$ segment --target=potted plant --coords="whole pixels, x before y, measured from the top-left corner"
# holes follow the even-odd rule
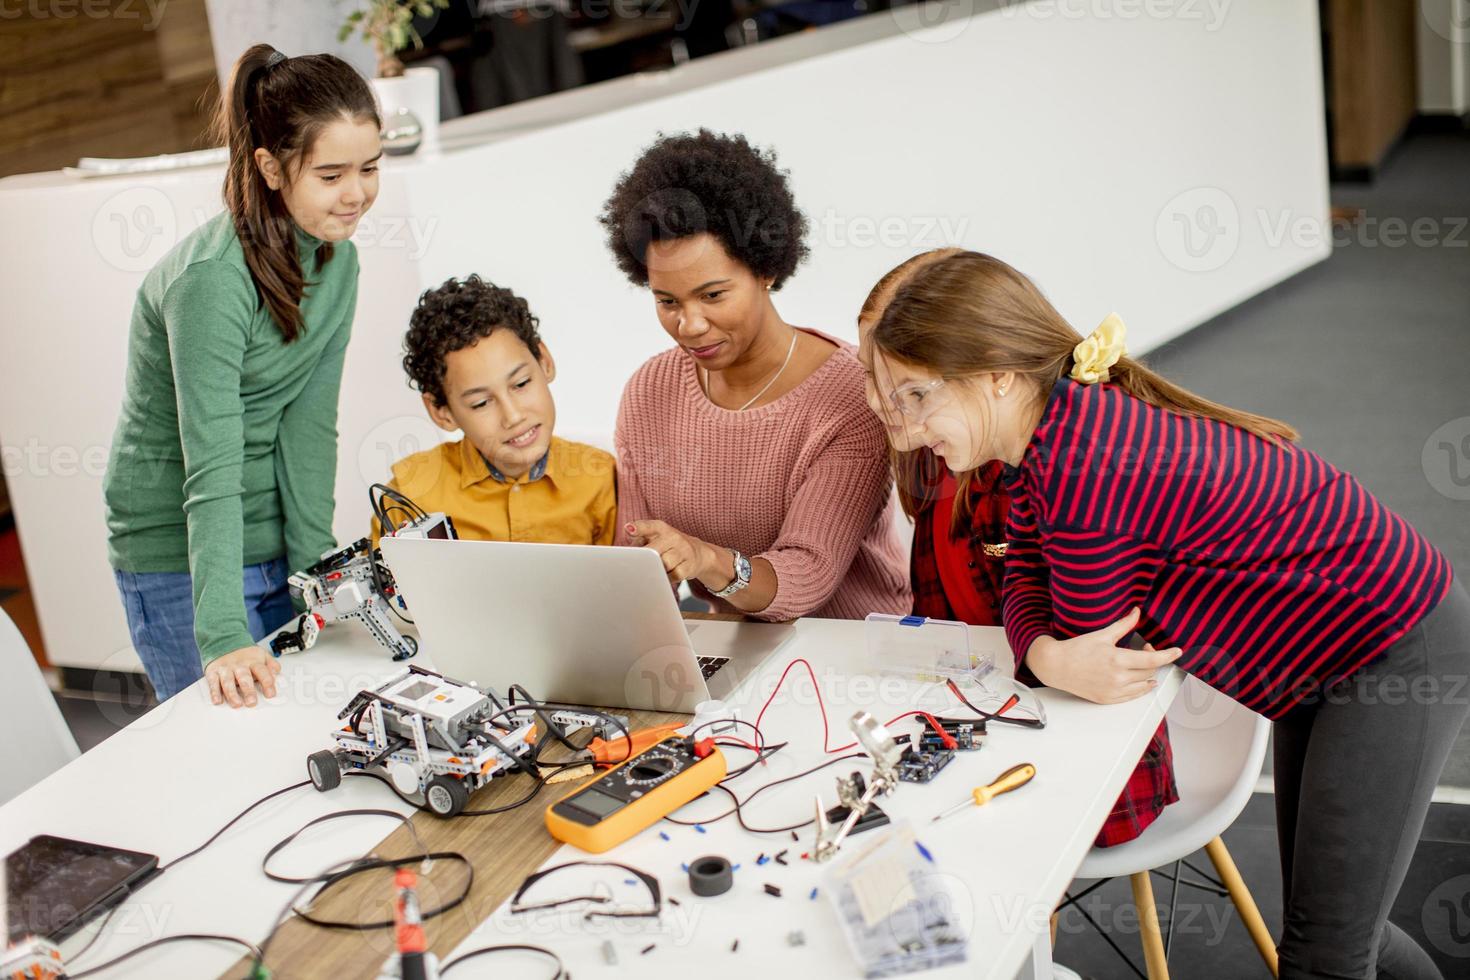
[[[362,0],[361,6],[350,13],[339,30],[339,41],[345,41],[356,32],[374,47],[377,58],[377,76],[372,82],[382,108],[385,134],[404,133],[418,127],[421,141],[408,145],[437,149],[439,114],[439,71],[431,67],[406,68],[397,54],[411,46],[422,47],[422,39],[414,25],[414,17],[427,18],[448,7],[449,0]]]

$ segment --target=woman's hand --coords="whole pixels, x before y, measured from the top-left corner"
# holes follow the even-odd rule
[[[254,707],[257,702],[255,688],[257,683],[265,697],[274,698],[276,694],[275,677],[281,670],[279,662],[260,646],[251,645],[218,657],[206,666],[205,675],[212,703],[217,705],[227,701],[233,709],[243,706]]]
[[[681,532],[662,521],[646,520],[628,523],[625,528],[634,545],[651,548],[659,554],[671,584],[676,585],[682,581],[696,579],[715,590],[726,587],[733,574],[733,559],[729,560],[731,567],[722,574],[718,569],[720,555],[723,550]]]
[[[1034,641],[1026,655],[1025,661],[1037,678],[1047,685],[1099,704],[1119,703],[1139,697],[1156,687],[1155,673],[1157,669],[1178,659],[1183,652],[1177,647],[1158,652],[1149,644],[1140,652],[1117,645],[1136,628],[1141,614],[1136,606],[1127,616],[1102,629],[1066,640],[1043,636]]]

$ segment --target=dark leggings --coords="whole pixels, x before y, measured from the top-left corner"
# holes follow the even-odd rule
[[[1436,783],[1470,705],[1470,597],[1459,581],[1425,619],[1390,648],[1384,656],[1274,725],[1274,775],[1285,915],[1279,951],[1281,980],[1304,978],[1382,978],[1386,980],[1439,980],[1442,976],[1426,952],[1387,919],[1416,848]]]

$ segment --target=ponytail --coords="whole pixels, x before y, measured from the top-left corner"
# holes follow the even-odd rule
[[[1129,395],[1150,405],[1182,415],[1224,422],[1272,442],[1295,442],[1300,434],[1287,423],[1269,417],[1243,411],[1205,399],[1169,381],[1139,361],[1125,356],[1111,370],[1111,381]]]
[[[223,195],[260,302],[266,308],[288,344],[306,329],[300,306],[306,285],[306,272],[301,268],[293,223],[280,192],[270,188],[255,161],[255,149],[264,148],[278,163],[284,182],[292,181],[323,128],[340,117],[382,126],[370,87],[350,65],[335,56],[324,54],[288,58],[267,44],[255,44],[240,56],[221,95],[213,126],[214,138],[229,149]],[[331,244],[319,247],[313,272],[319,271],[333,257]]]

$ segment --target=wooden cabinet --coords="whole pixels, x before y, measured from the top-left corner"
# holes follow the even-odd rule
[[[1414,0],[1321,0],[1331,161],[1335,178],[1370,179],[1415,116],[1417,91],[1416,70],[1416,45],[1418,5]]]
[[[203,136],[217,95],[217,81],[204,0],[168,0],[164,3],[135,0],[59,0],[53,3],[11,3],[0,21],[0,176],[57,169],[74,163],[81,156],[142,156],[206,146]]]

